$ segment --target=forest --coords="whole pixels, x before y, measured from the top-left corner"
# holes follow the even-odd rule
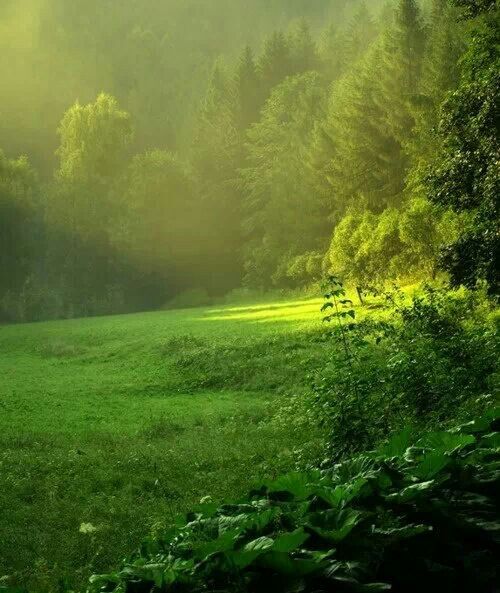
[[[0,309],[3,320],[26,321],[157,309],[185,292],[203,301],[242,287],[256,291],[308,287],[330,271],[359,286],[381,286],[388,279],[406,283],[434,277],[443,268],[456,284],[472,285],[484,278],[493,286],[498,250],[496,227],[498,184],[495,97],[497,79],[493,23],[471,33],[470,27],[445,0],[380,6],[376,3],[336,1],[250,3],[152,2],[142,11],[140,2],[130,2],[121,10],[116,3],[78,2],[32,1],[2,3],[4,87],[1,94],[1,262]],[[474,118],[474,129],[464,129],[458,115]],[[475,54],[483,60],[481,73],[476,70]],[[227,34],[219,35],[222,15]],[[463,161],[454,161],[456,151],[463,153]],[[95,16],[98,27],[88,27]]]
[[[500,450],[499,366],[500,6],[495,0],[1,0],[0,13],[0,593],[288,593],[445,591],[495,593],[498,589]]]

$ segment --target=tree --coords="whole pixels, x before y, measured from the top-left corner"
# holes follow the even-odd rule
[[[39,210],[38,185],[36,176],[27,159],[23,157],[13,160],[7,158],[4,153],[0,150],[0,318],[4,316],[11,319],[22,318],[26,312],[19,310],[19,303],[20,295],[28,279],[36,271],[36,264],[42,245],[39,229],[39,222],[38,218]]]
[[[207,92],[199,113],[191,154],[192,163],[198,182],[198,211],[200,221],[198,239],[203,248],[197,275],[199,285],[204,287],[212,294],[219,294],[237,286],[241,279],[241,199],[236,182],[238,168],[242,165],[243,151],[243,132],[239,129],[236,115],[232,79],[220,64],[216,64]]]
[[[453,213],[431,203],[424,198],[416,197],[404,205],[400,212],[399,225],[399,234],[403,247],[400,254],[395,257],[394,267],[399,273],[414,278],[434,278],[438,268],[439,254],[441,245],[456,238],[461,221],[460,217]]]
[[[113,198],[113,186],[126,165],[126,151],[132,136],[132,129],[129,115],[120,109],[116,100],[109,95],[101,94],[94,103],[83,106],[78,103],[68,110],[64,116],[59,129],[60,146],[57,152],[60,162],[50,193],[46,211],[47,225],[55,235],[50,254],[52,272],[71,309],[68,314],[100,312],[113,305],[108,302],[109,292],[115,280],[113,276],[113,259],[110,239],[114,220],[115,206]]]
[[[357,9],[342,35],[342,46],[341,53],[343,57],[344,68],[348,68],[353,65],[364,55],[371,44],[375,40],[377,33],[377,28],[372,15],[367,6],[366,2],[363,1]]]
[[[344,72],[346,65],[342,51],[342,43],[341,34],[339,27],[336,23],[330,23],[323,32],[319,40],[318,51],[322,65],[321,70],[327,79],[335,80]]]
[[[428,30],[429,30],[422,70],[422,77],[420,87],[420,92],[431,101],[435,111],[443,100],[446,93],[458,84],[460,76],[459,60],[464,50],[464,42],[461,28],[457,22],[457,11],[449,4],[448,0],[433,0]]]
[[[487,12],[495,12],[498,8],[498,0],[451,0],[456,6],[464,10],[464,16],[471,18]]]
[[[282,281],[290,258],[318,249],[328,234],[325,208],[311,189],[304,163],[306,149],[312,128],[323,112],[324,82],[318,73],[307,73],[287,79],[274,90],[263,111],[261,121],[250,129],[248,136],[248,160],[245,168],[241,170],[241,182],[245,195],[244,227],[247,234],[247,244],[245,260],[246,282],[254,286],[267,286]]]
[[[359,285],[383,285],[386,281],[398,279],[410,281],[420,278],[433,278],[436,271],[440,244],[455,235],[460,221],[458,217],[437,207],[424,199],[418,198],[402,205],[401,209],[389,208],[377,215],[361,209],[349,211],[335,228],[327,257],[327,266],[331,272]]]
[[[132,138],[132,131],[130,117],[125,111],[121,111],[115,98],[103,93],[98,96],[95,102],[84,106],[77,103],[66,112],[59,127],[60,146],[57,152],[60,160],[60,165],[56,175],[60,180],[71,183],[92,184],[96,182],[106,182],[114,177],[123,166],[125,152]]]
[[[479,279],[487,279],[492,291],[497,293],[500,246],[498,232],[498,197],[500,193],[500,175],[498,169],[500,158],[500,145],[498,135],[498,107],[500,83],[499,12],[491,3],[483,3],[484,16],[477,21],[471,32],[468,49],[462,62],[463,68],[461,80],[457,90],[446,99],[442,107],[438,133],[441,144],[441,148],[424,181],[430,200],[458,212],[468,213],[470,223],[464,227],[458,240],[444,248],[442,256],[442,265],[450,274],[452,284],[474,286]]]
[[[356,63],[349,73],[335,84],[332,91],[326,118],[316,129],[310,155],[310,161],[317,190],[329,197],[331,212],[334,221],[338,221],[352,204],[358,207],[363,204],[373,212],[380,212],[387,206],[398,206],[401,202],[409,163],[405,148],[411,136],[414,124],[410,109],[410,97],[417,92],[423,46],[423,34],[418,12],[413,0],[400,0],[392,19],[381,37],[368,51],[362,60]]]
[[[253,52],[250,46],[244,48],[237,65],[235,77],[236,100],[235,111],[235,121],[239,131],[243,134],[250,125],[258,120],[261,106],[259,92],[259,81]]]
[[[301,19],[291,31],[288,37],[289,41],[291,62],[291,68],[294,74],[298,74],[310,71],[319,71],[321,67],[316,43],[313,38],[307,20]]]
[[[359,285],[373,285],[376,281],[374,270],[372,254],[366,250],[365,246],[375,232],[377,221],[377,216],[368,211],[353,211],[347,213],[335,227],[327,254],[327,262],[326,266],[329,271],[344,278],[348,282],[353,282]]]
[[[423,171],[433,162],[440,149],[441,140],[435,132],[439,122],[439,111],[446,94],[457,87],[460,76],[459,60],[464,50],[464,44],[462,28],[457,21],[457,10],[446,0],[432,0],[428,30],[428,38],[423,62],[422,75],[419,92],[411,101],[411,112],[415,122],[414,132],[406,148],[411,160],[411,168],[407,180],[407,193],[424,197],[426,192],[421,183]]]
[[[121,221],[118,231],[113,239],[120,252],[125,254],[129,273],[127,295],[137,308],[152,308],[164,304],[168,297],[184,289],[191,280],[190,275],[194,262],[195,222],[196,218],[194,181],[190,169],[172,153],[156,150],[134,157],[120,185]]]
[[[293,72],[293,63],[289,41],[282,31],[275,31],[265,42],[263,51],[258,61],[258,70],[261,88],[261,93],[262,101],[265,102],[269,96],[273,88],[280,83]]]
[[[386,123],[395,139],[403,146],[408,140],[413,130],[414,122],[410,108],[410,101],[419,91],[420,80],[425,43],[424,31],[420,16],[420,12],[415,0],[399,0],[394,12],[393,21],[382,36],[381,68],[379,70],[381,92],[378,96],[383,105]]]
[[[309,156],[314,186],[329,204],[330,218],[337,223],[351,205],[364,205],[374,211],[380,211],[388,204],[398,201],[402,190],[404,173],[401,163],[401,146],[389,131],[385,121],[389,106],[376,99],[379,92],[380,46],[373,46],[365,58],[352,69],[349,74],[334,85],[329,98],[326,118],[316,126]]]

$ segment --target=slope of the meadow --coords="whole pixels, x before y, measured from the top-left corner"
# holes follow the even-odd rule
[[[270,420],[280,398],[307,385],[307,371],[321,363],[330,347],[321,337],[320,300],[313,300],[249,306],[183,310],[0,327],[0,577],[6,574],[35,591],[54,590],[61,583],[71,587],[80,586],[91,572],[102,572],[114,565],[150,532],[207,495],[218,501],[239,496],[257,481],[292,467],[301,447],[314,447],[316,435],[298,435],[283,431]]]

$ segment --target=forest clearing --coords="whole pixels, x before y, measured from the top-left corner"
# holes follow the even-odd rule
[[[423,591],[499,593],[500,467],[499,311],[500,263],[500,0],[29,0],[0,0],[0,593],[419,593]]]

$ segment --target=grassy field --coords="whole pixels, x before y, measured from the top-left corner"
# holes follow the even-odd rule
[[[241,495],[257,481],[294,466],[300,448],[313,446],[320,436],[291,434],[269,421],[281,398],[307,385],[307,372],[322,362],[332,346],[321,339],[320,300],[312,300],[251,306],[184,310],[0,327],[0,575],[14,576],[15,581],[37,591],[56,590],[59,585],[80,586],[92,571],[104,572],[140,543],[142,538],[206,495],[216,501]]]

